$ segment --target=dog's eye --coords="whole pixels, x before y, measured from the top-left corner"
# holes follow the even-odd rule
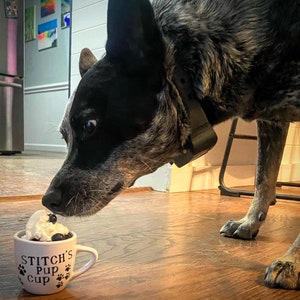
[[[92,132],[96,129],[97,123],[97,121],[95,120],[87,120],[83,125],[83,130],[89,134],[94,133]]]

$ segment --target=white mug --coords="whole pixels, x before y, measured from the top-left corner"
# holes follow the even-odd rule
[[[61,241],[45,242],[33,241],[22,238],[25,234],[25,230],[17,232],[14,236],[14,242],[15,260],[18,277],[25,290],[33,294],[38,294],[43,295],[56,293],[64,289],[70,280],[72,280],[92,267],[98,259],[98,254],[95,249],[77,244],[77,235],[72,231],[72,237]],[[76,255],[79,252],[86,252],[90,254],[90,259],[84,266],[77,270],[74,270]]]

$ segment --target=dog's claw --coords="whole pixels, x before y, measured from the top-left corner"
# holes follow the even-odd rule
[[[237,230],[238,226],[240,226],[241,223],[230,220],[221,228],[220,233],[220,234],[226,237],[233,237],[234,232]]]
[[[295,289],[300,289],[300,265],[296,263],[290,262],[291,261],[276,260],[267,268],[264,279],[265,285],[272,288]]]
[[[248,223],[240,221],[234,221],[230,220],[221,228],[220,233],[222,235],[226,237],[248,240],[254,239],[257,235],[259,231],[258,229],[255,229],[251,227]]]
[[[238,239],[242,239],[249,240],[254,239],[257,235],[259,231],[260,230],[256,230],[252,231],[250,227],[251,226],[240,225],[237,230],[234,232],[233,237]]]

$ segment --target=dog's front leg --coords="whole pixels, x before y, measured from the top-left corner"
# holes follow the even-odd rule
[[[269,206],[274,201],[276,192],[276,183],[284,148],[289,125],[289,123],[274,123],[262,121],[257,121],[258,137],[258,161],[256,177],[256,184],[254,196],[252,203],[245,217],[237,221],[229,221],[221,228],[220,232],[223,236],[243,239],[251,239],[255,238],[261,225],[266,218]]]

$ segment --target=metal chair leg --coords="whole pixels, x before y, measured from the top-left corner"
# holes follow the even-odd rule
[[[241,195],[252,196],[254,195],[254,192],[245,190],[235,189],[227,187],[224,180],[225,173],[229,158],[230,153],[234,138],[238,139],[257,140],[256,136],[236,134],[235,133],[238,121],[237,118],[232,121],[232,123],[229,134],[221,167],[219,175],[219,184],[220,194],[225,196],[240,197]],[[276,198],[279,199],[293,200],[300,201],[300,196],[295,195],[283,194],[276,194]],[[300,187],[300,184],[296,183],[284,182],[277,182],[277,186],[281,186],[283,185],[287,186]]]

